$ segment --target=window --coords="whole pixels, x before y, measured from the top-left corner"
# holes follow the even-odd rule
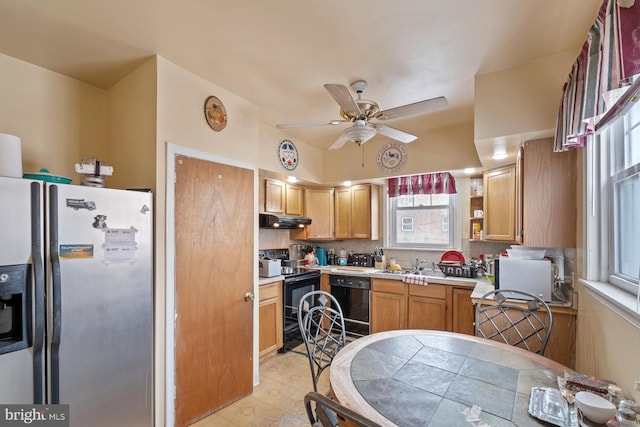
[[[417,194],[415,195],[404,195],[388,198],[389,213],[388,217],[389,227],[389,246],[393,247],[414,248],[453,248],[453,231],[449,228],[450,221],[454,214],[455,195],[443,194]]]
[[[588,246],[590,251],[599,246],[599,256],[605,260],[595,270],[590,267],[595,276],[634,294],[638,293],[638,287],[640,272],[640,247],[637,240],[640,235],[640,103],[635,102],[628,111],[617,119],[596,137],[595,144],[589,168],[589,178],[591,182],[600,182],[599,187],[596,183],[594,189],[600,188],[602,195],[592,195],[592,203],[597,207],[592,210],[592,220],[600,224],[590,227],[599,233],[599,238]],[[590,264],[595,264],[596,260],[590,259]]]
[[[609,238],[610,251],[609,268],[610,281],[634,292],[633,286],[637,287],[640,270],[640,251],[637,240],[640,233],[640,104],[636,104],[623,116],[614,123],[610,133],[609,148],[609,189],[611,196],[611,228]]]

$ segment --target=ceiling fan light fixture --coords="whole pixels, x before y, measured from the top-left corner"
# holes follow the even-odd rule
[[[366,142],[375,136],[377,132],[374,128],[367,126],[360,126],[356,125],[349,128],[344,131],[344,135],[352,141],[357,143],[358,145],[362,144]]]

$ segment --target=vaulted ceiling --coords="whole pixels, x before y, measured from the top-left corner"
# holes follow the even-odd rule
[[[0,0],[0,52],[66,75],[102,88],[110,87],[152,55],[156,54],[242,97],[260,108],[261,121],[267,124],[326,121],[339,118],[339,107],[323,87],[325,83],[348,84],[357,79],[366,79],[370,85],[363,97],[376,100],[382,110],[440,96],[448,98],[449,109],[388,123],[395,127],[417,129],[435,128],[473,121],[474,76],[511,67],[581,46],[602,0],[402,0],[395,2],[376,0],[329,0],[321,1],[299,0],[109,0]],[[288,134],[322,149],[328,148],[340,133],[332,125],[287,130]],[[421,126],[411,126],[417,120]]]

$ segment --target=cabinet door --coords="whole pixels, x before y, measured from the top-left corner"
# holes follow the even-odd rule
[[[452,326],[453,332],[461,333],[471,335],[475,335],[475,307],[472,302],[471,295],[474,289],[466,288],[453,288],[452,293],[452,309],[453,319]]]
[[[335,191],[335,239],[349,239],[352,235],[352,195],[351,188],[337,188]]]
[[[301,216],[304,214],[303,203],[303,188],[297,185],[286,184],[286,196],[285,211],[287,215],[296,216]]]
[[[516,217],[515,241],[520,244],[523,244],[523,238],[522,234],[523,226],[523,146],[518,151],[516,163],[516,178],[515,182],[516,186],[516,212],[515,210]]]
[[[304,195],[306,216],[312,218],[312,224],[306,227],[306,239],[331,240],[334,238],[334,189],[328,189],[306,188]]]
[[[523,245],[537,247],[576,247],[576,150],[558,153],[553,152],[553,140],[549,138],[525,142],[523,154],[523,207]]]
[[[276,327],[277,309],[276,298],[264,300],[259,302],[259,356],[262,357],[277,350],[277,336]]]
[[[407,316],[406,309],[406,303],[407,299],[406,295],[380,292],[371,292],[371,311],[372,315],[370,322],[371,333],[393,330],[406,329],[406,320]]]
[[[409,296],[408,301],[408,329],[425,329],[447,331],[447,302],[446,300],[413,296]]]
[[[270,179],[265,179],[265,205],[264,209],[266,213],[285,214],[285,184],[282,182]]]
[[[485,226],[484,236],[485,240],[514,241],[515,235],[515,164],[507,167],[497,169],[487,172],[484,176],[484,228]]]
[[[351,238],[358,239],[372,239],[372,233],[377,234],[377,230],[378,226],[377,221],[373,222],[373,215],[377,216],[377,198],[375,204],[376,212],[373,212],[374,206],[371,199],[374,195],[374,189],[369,185],[359,185],[351,187],[352,199]]]
[[[283,320],[282,291],[282,282],[273,282],[275,283],[260,286],[259,291],[259,358],[274,353],[283,346]]]

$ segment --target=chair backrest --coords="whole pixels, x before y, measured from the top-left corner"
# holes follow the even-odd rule
[[[374,427],[380,427],[380,425],[350,409],[343,406],[328,397],[316,392],[311,392],[305,395],[304,401],[308,417],[310,422],[313,427],[332,427],[343,426]],[[311,403],[315,403],[315,413],[313,408]]]
[[[552,327],[552,313],[547,303],[537,296],[521,291],[506,289],[498,289],[489,292],[482,296],[476,306],[476,336],[499,341],[542,355],[546,347]]]
[[[305,344],[310,365],[314,391],[317,391],[317,382],[323,371],[330,365],[338,351],[346,345],[345,325],[342,310],[338,302],[331,294],[324,291],[311,291],[303,296],[300,300],[297,313],[299,328]]]

